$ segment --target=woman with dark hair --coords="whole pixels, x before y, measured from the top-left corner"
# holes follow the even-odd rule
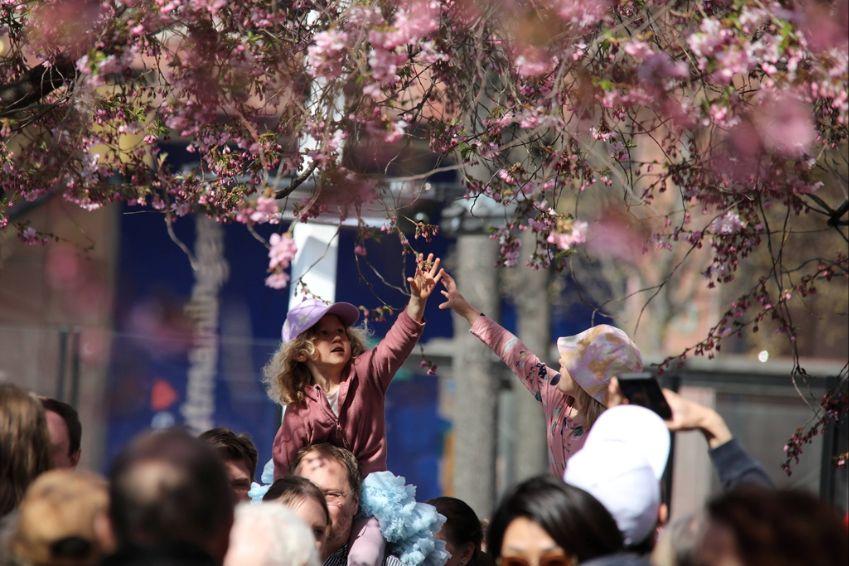
[[[435,507],[440,514],[446,517],[446,522],[437,536],[446,543],[447,551],[451,555],[445,566],[489,566],[493,564],[492,559],[482,550],[483,536],[483,529],[480,521],[472,508],[461,500],[451,497],[437,497],[426,502]]]
[[[17,508],[29,484],[40,474],[49,469],[50,465],[48,432],[44,412],[39,401],[23,390],[11,384],[0,384],[0,479],[0,518]]]
[[[623,547],[623,539],[614,519],[601,503],[585,491],[563,483],[553,477],[539,476],[518,484],[506,494],[493,515],[488,534],[488,549],[497,560],[500,566],[569,566],[592,559],[621,552]]]

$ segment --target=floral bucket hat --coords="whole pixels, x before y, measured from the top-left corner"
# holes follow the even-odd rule
[[[577,384],[592,397],[601,403],[605,403],[607,387],[611,378],[622,373],[641,371],[643,367],[642,356],[637,346],[625,332],[613,326],[603,324],[592,327],[576,335],[558,338],[557,345],[563,365]]]

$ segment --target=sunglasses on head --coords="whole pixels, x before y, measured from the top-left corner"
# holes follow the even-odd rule
[[[543,557],[533,563],[522,557],[501,557],[498,561],[498,566],[574,566],[577,562],[576,560],[562,556],[552,556],[550,557]]]

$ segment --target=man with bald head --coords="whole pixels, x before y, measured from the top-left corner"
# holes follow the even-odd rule
[[[202,566],[217,566],[221,564],[228,548],[229,532],[233,522],[233,496],[223,462],[209,445],[185,432],[174,429],[140,436],[115,460],[109,475],[110,485],[109,521],[117,552],[104,562],[104,566],[140,566],[144,564]]]

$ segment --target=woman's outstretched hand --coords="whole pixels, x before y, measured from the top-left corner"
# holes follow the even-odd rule
[[[481,315],[465,298],[458,290],[456,282],[447,272],[443,272],[442,283],[444,290],[440,293],[447,299],[438,306],[440,310],[451,309],[464,318],[471,324]]]
[[[434,254],[430,253],[426,258],[420,253],[417,259],[417,264],[416,271],[413,277],[408,277],[407,281],[410,287],[410,300],[407,309],[407,313],[413,318],[419,321],[423,320],[424,308],[426,303],[436,286],[444,274],[444,270],[440,269],[441,258],[434,258]]]

